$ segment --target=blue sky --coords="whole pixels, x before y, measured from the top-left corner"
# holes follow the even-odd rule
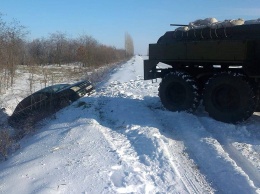
[[[260,0],[167,0],[1,0],[0,13],[4,14],[3,21],[11,21],[11,19],[15,19],[25,26],[30,33],[27,37],[31,39],[44,37],[48,37],[50,33],[61,32],[65,33],[72,38],[76,38],[83,34],[90,35],[101,43],[120,48],[124,48],[124,37],[126,31],[132,36],[136,54],[146,54],[148,49],[148,43],[155,43],[162,34],[175,28],[170,27],[170,23],[179,23],[186,24],[197,19],[203,19],[209,17],[216,17],[218,20],[242,18],[247,20],[260,18]]]

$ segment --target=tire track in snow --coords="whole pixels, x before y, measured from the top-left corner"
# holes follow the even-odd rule
[[[219,122],[217,126],[215,126],[215,130],[210,130],[209,126],[211,125],[211,119],[199,118],[200,121],[207,131],[211,133],[214,138],[221,144],[223,148],[228,154],[230,158],[231,158],[235,161],[236,165],[240,167],[247,174],[249,179],[253,182],[255,187],[258,187],[260,192],[260,174],[258,169],[246,158],[232,145],[232,141],[234,141],[232,137],[228,137],[227,132],[228,129],[230,132],[240,130],[238,129],[237,129],[236,125],[230,124],[220,123]],[[226,126],[224,127],[226,131],[223,131],[223,126]],[[218,131],[217,133],[215,132]]]
[[[106,97],[97,96],[97,100],[94,104],[94,106],[97,111],[97,120],[103,127],[100,129],[103,134],[114,150],[118,155],[118,156],[121,161],[120,163],[112,168],[110,173],[110,177],[113,190],[107,192],[127,193],[125,192],[146,193],[150,193],[156,189],[153,182],[153,178],[147,171],[144,165],[141,163],[139,161],[138,155],[132,147],[130,142],[126,136],[122,133],[118,132],[123,126],[117,126],[116,121],[112,120],[108,115],[110,111],[107,112],[105,107],[109,101]]]
[[[194,167],[192,163],[183,152],[183,145],[177,141],[170,140],[161,134],[163,130],[165,130],[152,111],[145,104],[145,100],[136,99],[132,99],[138,97],[129,91],[135,89],[134,82],[126,83],[119,86],[119,83],[115,84],[112,91],[107,90],[99,93],[100,96],[96,105],[99,113],[99,117],[103,125],[107,126],[107,130],[103,132],[107,135],[108,140],[112,143],[124,162],[129,166],[133,166],[142,169],[144,180],[149,182],[148,184],[150,188],[154,187],[155,191],[171,193],[177,192],[194,193],[211,193],[212,190],[201,174]],[[144,89],[150,88],[150,85],[146,86],[137,85]],[[130,161],[128,157],[129,155],[134,156]],[[126,110],[127,112],[126,116],[124,116]],[[122,97],[119,100],[118,96]]]
[[[180,113],[169,112],[167,111],[156,110],[155,112],[169,127],[172,131],[172,138],[178,138],[183,141],[186,147],[186,150],[191,158],[195,161],[202,173],[204,173],[208,180],[216,190],[217,193],[229,192],[232,193],[254,193],[259,191],[254,185],[250,179],[247,173],[243,171],[241,167],[237,165],[236,161],[230,155],[230,150],[226,150],[227,146],[223,146],[219,140],[219,139],[215,137],[199,119],[197,116],[182,112]]]
[[[184,145],[181,146],[182,143],[174,141],[170,139],[167,139],[168,143],[164,144],[164,149],[166,153],[171,165],[177,173],[189,193],[203,193],[207,190],[207,193],[213,193],[213,189],[209,186],[205,179],[198,170],[193,162],[188,157],[186,153],[184,153]]]
[[[210,186],[205,177],[199,170],[198,166],[194,162],[194,161],[190,159],[186,151],[185,145],[182,140],[182,137],[178,137],[177,138],[178,134],[172,132],[172,124],[170,124],[165,120],[164,115],[162,118],[160,113],[158,113],[162,111],[162,107],[158,104],[158,100],[157,102],[152,102],[148,107],[153,113],[155,119],[161,126],[161,139],[164,139],[164,149],[167,153],[168,160],[169,160],[172,166],[181,178],[184,185],[186,186],[188,193],[214,193],[215,190]]]
[[[153,110],[154,117],[156,118],[157,122],[161,124],[162,128],[162,135],[166,138],[169,143],[165,145],[165,150],[167,150],[169,154],[168,155],[170,161],[172,161],[172,166],[176,166],[177,163],[176,171],[178,171],[179,172],[183,182],[189,190],[189,193],[200,193],[204,192],[208,193],[212,193],[215,191],[214,190],[206,180],[205,178],[201,173],[196,165],[193,160],[191,160],[186,152],[186,150],[185,146],[182,141],[181,142],[179,138],[175,139],[172,135],[173,134],[169,134],[169,126],[167,126],[167,122],[165,123],[164,119],[159,116],[155,110]],[[157,110],[162,108],[158,98],[157,98],[155,103],[156,109]],[[181,145],[179,144],[183,144],[183,147],[179,148],[177,152],[176,145]]]

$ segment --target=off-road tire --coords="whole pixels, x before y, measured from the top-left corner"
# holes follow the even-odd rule
[[[193,77],[188,74],[184,72],[179,71],[175,71],[168,74],[163,78],[160,84],[159,89],[159,96],[164,107],[169,110],[172,111],[180,111],[193,112],[198,107],[200,99],[197,84]]]
[[[253,90],[251,86],[247,81],[245,76],[240,74],[227,72],[225,73],[221,73],[213,76],[205,85],[203,96],[203,102],[205,109],[209,114],[213,118],[219,121],[230,123],[235,123],[244,121],[250,117],[253,113],[255,109],[256,104],[255,103],[255,96]]]

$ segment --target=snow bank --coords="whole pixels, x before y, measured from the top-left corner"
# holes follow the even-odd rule
[[[260,193],[259,165],[260,161],[260,117],[256,114],[249,119],[246,124],[234,125],[218,122],[208,117],[202,106],[194,115],[183,112],[169,112],[163,108],[158,97],[158,83],[153,83],[149,81],[143,81],[143,61],[141,57],[136,56],[113,72],[107,81],[102,84],[97,88],[96,93],[85,97],[74,103],[39,125],[36,132],[28,136],[20,142],[20,148],[6,161],[0,163],[0,193],[7,193],[112,193],[216,193]]]

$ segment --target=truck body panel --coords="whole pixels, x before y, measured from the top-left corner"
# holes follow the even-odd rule
[[[250,60],[249,56],[247,54],[247,50],[250,50],[248,42],[229,40],[224,41],[207,41],[177,42],[174,44],[165,44],[167,45],[159,44],[149,44],[149,60],[156,60],[163,61],[167,60],[176,61],[187,61],[210,62],[214,61],[227,62],[236,62],[243,63],[243,61]]]

